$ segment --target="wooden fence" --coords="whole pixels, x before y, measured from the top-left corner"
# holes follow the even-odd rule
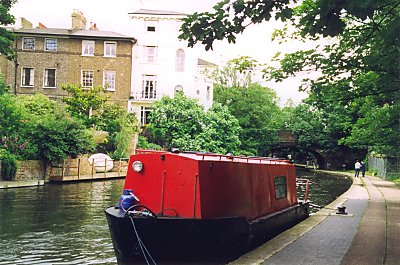
[[[106,179],[113,178],[121,178],[126,176],[127,169],[128,163],[128,158],[116,160],[110,160],[104,159],[104,169],[101,165],[93,163],[89,163],[88,158],[79,158],[75,159],[69,159],[63,160],[63,162],[57,165],[52,165],[50,169],[49,180],[51,182],[77,181],[84,180]],[[107,171],[107,166],[110,161],[112,161],[114,166],[111,170]]]

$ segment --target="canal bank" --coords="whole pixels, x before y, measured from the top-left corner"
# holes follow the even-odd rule
[[[0,189],[13,188],[31,187],[34,186],[40,186],[44,185],[45,181],[43,180],[29,180],[11,181],[6,181],[0,180]]]
[[[265,244],[235,260],[229,264],[261,264],[265,265],[276,264],[294,265],[303,264],[399,264],[400,258],[400,190],[391,182],[386,181],[368,175],[366,178],[354,178],[353,183],[350,189],[330,204],[291,229],[287,230]],[[339,206],[345,206],[347,215],[337,214]],[[351,174],[342,173],[350,177]]]

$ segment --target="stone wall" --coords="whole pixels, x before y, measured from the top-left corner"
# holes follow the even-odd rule
[[[16,175],[15,180],[19,181],[32,180],[43,180],[45,179],[46,171],[46,166],[44,162],[36,160],[27,160],[23,161],[17,161],[18,165],[18,167]]]

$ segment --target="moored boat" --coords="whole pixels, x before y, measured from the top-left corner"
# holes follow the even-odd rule
[[[241,255],[308,217],[308,203],[298,201],[296,189],[296,174],[294,165],[285,160],[257,157],[243,157],[202,153],[179,153],[139,150],[137,154],[131,156],[124,186],[124,193],[115,207],[110,207],[105,210],[116,255],[119,264],[155,263],[184,264],[224,263]]]

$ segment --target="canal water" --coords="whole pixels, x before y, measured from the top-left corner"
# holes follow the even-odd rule
[[[62,264],[116,264],[114,253],[106,219],[103,211],[107,207],[117,203],[123,187],[123,179],[105,181],[73,183],[60,185],[56,184],[48,184],[39,187],[10,189],[0,189],[0,265],[23,264],[47,264],[51,265]],[[305,171],[299,171],[297,176],[310,179],[311,183],[309,195],[313,212],[328,204],[348,189],[352,180],[341,177],[317,174]]]

